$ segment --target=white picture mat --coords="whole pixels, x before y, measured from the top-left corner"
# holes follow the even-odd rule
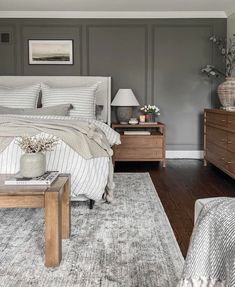
[[[59,64],[66,65],[72,65],[73,63],[73,41],[71,40],[28,40],[29,64],[38,65],[55,65]],[[67,57],[70,59],[68,60],[45,60],[48,58],[52,58],[55,57]],[[43,60],[35,60],[36,57],[46,58]]]

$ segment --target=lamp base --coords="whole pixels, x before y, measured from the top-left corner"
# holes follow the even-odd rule
[[[132,107],[120,106],[118,106],[117,109],[117,118],[120,124],[128,124],[129,121],[132,116]]]

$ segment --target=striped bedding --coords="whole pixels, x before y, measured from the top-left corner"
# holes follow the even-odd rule
[[[36,108],[40,91],[40,84],[34,84],[34,85],[23,87],[17,87],[13,88],[0,86],[0,100],[1,106],[4,106],[10,108]]]
[[[71,173],[71,192],[72,200],[83,200],[92,199],[97,201],[101,199],[107,183],[109,168],[109,157],[102,157],[86,160],[83,158],[69,146],[60,140],[58,144],[53,151],[47,153],[47,170],[58,170],[63,173]],[[22,153],[21,149],[13,141],[0,155],[0,173],[16,173],[19,169],[20,157]],[[65,120],[74,119],[91,122],[103,130],[106,136],[110,146],[120,143],[120,135],[117,133],[107,125],[101,122],[94,120],[88,120],[83,118],[75,117],[47,116],[23,116],[21,117],[37,118],[40,120],[41,118],[48,119],[61,119]]]
[[[41,85],[42,93],[42,106],[47,107],[54,106],[60,104],[72,104],[73,107],[70,111],[70,116],[76,116],[83,117],[91,119],[95,119],[95,92],[98,86],[98,83],[91,86],[80,87],[60,88],[52,88],[47,85],[42,83]]]

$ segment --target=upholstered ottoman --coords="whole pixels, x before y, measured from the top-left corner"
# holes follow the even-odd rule
[[[218,197],[214,197],[212,198],[205,198],[196,200],[195,204],[194,213],[194,223],[195,223],[201,211],[205,204],[211,201],[212,200],[216,199]]]

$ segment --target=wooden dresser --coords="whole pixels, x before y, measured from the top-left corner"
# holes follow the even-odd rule
[[[112,128],[121,134],[121,144],[114,146],[113,150],[114,150],[113,160],[114,166],[116,161],[161,161],[165,168],[165,150],[166,140],[165,125],[159,122],[157,123],[150,123],[140,124],[134,125],[112,124]],[[146,130],[151,132],[151,135],[124,135],[124,130],[134,130]]]
[[[222,170],[230,176],[235,178],[235,112],[229,112],[221,110],[213,109],[206,109],[204,113],[204,165],[207,165],[207,162],[210,162]]]

